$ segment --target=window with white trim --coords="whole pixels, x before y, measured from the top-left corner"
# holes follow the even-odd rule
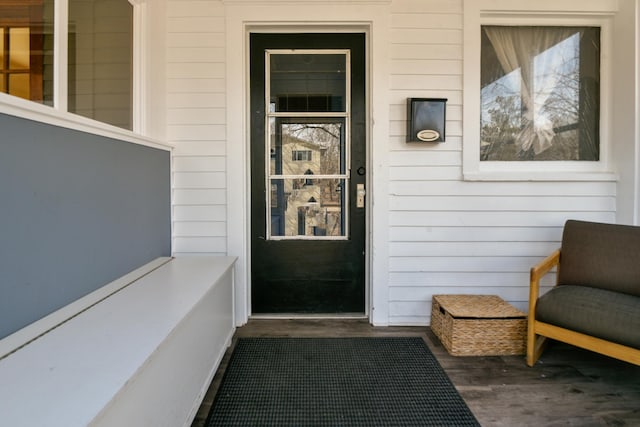
[[[127,130],[133,130],[133,4],[128,0],[52,0],[2,0],[0,4],[0,92],[53,107],[59,111],[72,113]],[[65,37],[58,37],[60,31]]]
[[[528,3],[479,0],[464,0],[464,105],[463,174],[467,180],[530,180],[611,178],[609,167],[610,98],[611,94],[608,53],[611,49],[611,20],[616,8],[615,2],[604,1],[599,10],[584,10],[568,1],[560,0],[553,14],[546,10],[537,10]]]
[[[480,161],[559,161],[566,160],[599,161],[599,129],[600,27],[512,26],[483,25],[481,33],[481,93]]]

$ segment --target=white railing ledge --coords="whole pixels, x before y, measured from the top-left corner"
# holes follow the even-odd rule
[[[0,361],[0,418],[4,424],[16,427],[39,425],[72,427],[77,426],[145,425],[164,426],[189,425],[234,332],[233,307],[233,257],[186,257],[173,259],[12,353]]]

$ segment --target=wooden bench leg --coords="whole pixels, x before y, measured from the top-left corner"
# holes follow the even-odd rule
[[[534,331],[530,330],[528,333],[527,344],[527,353],[526,362],[528,366],[532,367],[537,361],[544,350],[548,342],[547,337],[536,335]]]

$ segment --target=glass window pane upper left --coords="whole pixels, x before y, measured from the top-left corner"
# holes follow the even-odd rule
[[[103,0],[99,1],[69,0],[68,55],[68,111],[74,113],[122,128],[131,130],[133,126],[133,7],[128,0]]]
[[[346,56],[342,54],[272,54],[270,61],[270,90],[271,98],[270,102],[276,112],[346,112]]]
[[[34,0],[21,4],[17,2],[0,2],[0,69],[0,91],[29,100],[53,106],[53,32],[54,0]]]

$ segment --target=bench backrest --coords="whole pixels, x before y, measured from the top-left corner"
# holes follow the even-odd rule
[[[558,279],[558,284],[565,285],[583,285],[611,290],[633,295],[640,296],[640,227],[570,220],[564,225]]]

